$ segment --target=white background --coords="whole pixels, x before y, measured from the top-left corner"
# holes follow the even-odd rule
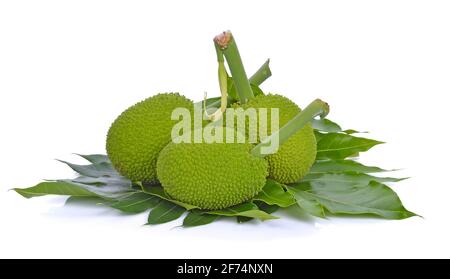
[[[450,257],[449,188],[448,108],[450,96],[450,3],[446,1],[177,1],[16,1],[0,1],[0,174],[0,257],[73,258],[121,257],[134,258],[234,258],[286,258],[349,258]],[[210,96],[218,94],[213,36],[226,29],[233,30],[249,75],[270,56],[273,75],[262,87],[265,91],[282,93],[303,106],[318,97],[328,101],[332,109],[330,118],[349,128],[371,131],[370,137],[388,142],[363,155],[362,162],[389,168],[404,168],[396,175],[413,177],[394,186],[407,208],[424,216],[401,221],[360,218],[331,218],[324,220],[297,216],[298,212],[283,213],[281,220],[238,225],[230,221],[222,221],[203,227],[188,229],[176,228],[180,221],[152,227],[144,226],[146,214],[127,216],[111,209],[95,206],[64,206],[64,198],[48,197],[26,200],[8,188],[32,186],[43,179],[71,177],[73,173],[54,158],[83,162],[70,153],[104,153],[105,135],[110,124],[121,111],[138,101],[159,92],[178,91],[198,101],[206,90]]]

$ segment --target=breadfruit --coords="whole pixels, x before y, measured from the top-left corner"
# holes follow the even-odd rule
[[[310,168],[315,161],[317,145],[312,125],[308,124],[279,147],[277,152],[266,157],[269,164],[269,177],[281,183],[293,183],[298,181],[308,173]],[[274,94],[267,95],[259,95],[252,99],[242,107],[245,109],[250,107],[257,108],[268,108],[267,117],[268,135],[271,135],[271,113],[270,108],[279,108],[279,129],[302,111],[294,102],[283,96]]]
[[[194,109],[192,101],[176,93],[162,93],[146,99],[132,106],[123,112],[112,124],[107,135],[106,147],[107,153],[114,167],[119,173],[133,181],[139,181],[152,182],[156,180],[156,163],[158,155],[163,148],[171,141],[171,131],[173,126],[177,121],[171,120],[171,116],[173,109],[180,107],[188,108],[190,110]]]
[[[255,196],[264,187],[268,173],[268,165],[265,159],[252,156],[250,152],[253,146],[247,143],[176,143],[171,142],[161,151],[157,163],[157,175],[165,191],[174,199],[197,206],[202,209],[221,209],[245,202]]]

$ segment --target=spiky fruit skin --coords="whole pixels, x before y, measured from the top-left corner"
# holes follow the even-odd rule
[[[192,101],[176,93],[162,93],[146,99],[132,106],[119,115],[110,128],[107,136],[106,147],[107,153],[114,167],[119,173],[133,181],[139,181],[152,182],[156,180],[156,164],[157,158],[160,152],[171,140],[171,130],[173,126],[177,121],[171,120],[171,115],[174,108],[183,107],[192,110],[193,106]]]
[[[169,143],[160,153],[157,163],[158,178],[167,193],[174,199],[197,206],[202,209],[212,210],[226,208],[249,200],[262,190],[266,182],[268,163],[263,159],[249,155],[252,145],[248,144],[228,143]]]
[[[317,144],[313,129],[311,125],[307,125],[281,145],[276,153],[266,157],[269,164],[269,177],[281,183],[293,183],[298,181],[306,175],[309,171],[316,158]],[[279,129],[302,111],[296,104],[284,96],[273,94],[267,95],[261,95],[257,96],[248,102],[243,106],[244,109],[249,107],[258,108],[268,108],[268,134],[271,135],[271,130],[270,121],[271,117],[270,108],[279,108]]]

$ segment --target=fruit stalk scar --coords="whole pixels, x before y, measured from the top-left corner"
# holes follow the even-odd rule
[[[214,38],[214,42],[216,46],[222,52],[226,59],[228,65],[239,96],[240,102],[243,104],[247,102],[250,99],[255,98],[252,90],[246,73],[243,65],[241,57],[234,38],[230,31],[225,31],[218,35]]]
[[[277,131],[275,132],[260,143],[251,150],[251,154],[257,157],[265,157],[271,153],[265,150],[271,147],[273,141],[278,141],[278,145],[281,145],[289,139],[289,138],[300,130],[314,118],[317,116],[324,118],[329,112],[329,105],[325,102],[319,99],[316,99],[297,115]]]

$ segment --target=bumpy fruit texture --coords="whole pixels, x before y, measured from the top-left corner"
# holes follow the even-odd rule
[[[171,115],[174,108],[183,107],[192,110],[193,106],[192,101],[176,93],[162,93],[146,99],[134,105],[123,112],[113,123],[108,131],[106,149],[109,157],[113,165],[119,173],[133,181],[139,181],[152,182],[156,180],[156,164],[157,158],[160,152],[171,140],[171,130],[173,126],[177,121],[171,120]]]
[[[250,154],[252,144],[228,143],[169,143],[160,153],[157,164],[158,178],[167,193],[176,200],[197,206],[202,209],[221,209],[245,202],[255,196],[264,187],[268,173],[268,165],[264,159],[255,157]]]
[[[269,163],[269,176],[275,180],[282,183],[293,183],[298,181],[308,173],[310,168],[315,161],[317,145],[313,129],[311,125],[307,125],[281,145],[277,153],[265,157]],[[302,111],[296,104],[284,96],[272,94],[267,95],[260,95],[251,100],[243,106],[244,109],[249,107],[258,108],[268,108],[268,135],[272,134],[270,122],[271,117],[270,108],[279,108],[279,129]]]

